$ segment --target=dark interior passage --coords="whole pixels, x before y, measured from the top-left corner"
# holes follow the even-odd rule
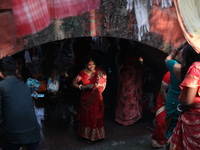
[[[155,115],[150,109],[154,107],[156,98],[160,88],[161,79],[167,70],[164,63],[164,60],[167,54],[159,50],[144,44],[133,41],[130,41],[138,55],[143,58],[143,84],[144,98],[142,102],[143,108],[143,117],[133,125],[125,127],[115,122],[115,109],[120,67],[118,58],[123,54],[119,52],[118,44],[121,39],[118,39],[110,37],[81,37],[83,38],[70,39],[44,44],[22,52],[13,56],[21,65],[20,58],[28,51],[30,55],[30,59],[22,60],[25,61],[25,65],[30,71],[28,76],[26,71],[22,70],[26,75],[25,79],[30,77],[35,78],[39,81],[41,81],[44,88],[37,92],[45,95],[44,98],[33,99],[38,120],[41,126],[42,140],[40,150],[53,150],[58,149],[58,150],[82,148],[90,146],[82,140],[77,133],[77,129],[78,123],[76,119],[79,104],[80,90],[71,87],[72,80],[81,69],[84,68],[84,60],[87,55],[92,55],[96,60],[97,65],[98,65],[105,69],[108,77],[107,80],[107,86],[103,94],[105,106],[105,116],[104,118],[106,134],[106,139],[98,142],[97,144],[102,144],[105,142],[110,142],[115,140],[128,139],[138,136],[145,135],[151,135],[150,131],[145,129],[144,124],[147,122],[153,122]],[[48,77],[56,78],[59,74],[59,90],[55,92],[48,92],[46,88]],[[152,96],[150,101],[150,95]]]

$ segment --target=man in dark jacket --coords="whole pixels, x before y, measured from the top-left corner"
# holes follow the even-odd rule
[[[20,80],[15,76],[16,72],[16,63],[14,59],[10,57],[5,57],[0,60],[0,76],[3,80],[0,83],[0,120],[3,126],[3,133],[2,150],[14,150],[18,149],[24,145],[28,150],[37,150],[39,146],[40,136],[40,129],[34,110],[34,108],[31,96],[30,88],[24,82]]]

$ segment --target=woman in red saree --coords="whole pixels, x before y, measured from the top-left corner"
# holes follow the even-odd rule
[[[155,128],[152,135],[152,145],[156,148],[160,148],[165,146],[166,142],[166,132],[167,128],[166,123],[166,119],[165,121],[166,115],[165,104],[167,93],[168,87],[170,83],[170,72],[168,71],[164,76],[162,80],[160,91],[157,97],[156,104],[156,119]]]
[[[142,65],[140,61],[139,62],[139,57],[134,53],[133,53],[129,55],[129,56],[123,64],[123,67],[120,72],[119,79],[117,95],[117,103],[115,113],[115,121],[125,126],[132,125],[142,117],[142,108],[140,103],[142,98],[143,91],[142,90]]]
[[[183,62],[184,60],[184,55],[189,56],[190,62],[189,64],[184,64],[185,68],[183,68],[182,72],[182,76],[183,80],[180,86],[182,90],[182,94],[178,97],[181,102],[180,106],[179,104],[177,108],[177,109],[180,113],[179,119],[177,125],[174,130],[173,133],[168,142],[170,145],[170,150],[195,150],[200,149],[200,127],[199,129],[200,123],[200,55],[194,51],[194,49],[190,46],[189,48],[185,50],[184,48],[183,53]],[[185,76],[185,72],[187,72],[186,74]]]
[[[104,70],[99,67],[96,66],[92,58],[88,58],[85,63],[86,67],[85,69],[81,70],[75,78],[72,83],[73,86],[80,89],[82,92],[81,91],[80,104],[77,119],[79,120],[79,124],[78,131],[79,135],[87,140],[87,142],[90,142],[105,138],[105,133],[103,120],[104,112],[104,104],[102,94],[106,86],[106,77],[107,77]]]

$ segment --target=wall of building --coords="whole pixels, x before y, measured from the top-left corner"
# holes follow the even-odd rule
[[[0,51],[0,58],[1,58],[7,55],[11,55],[19,51],[38,45],[49,42],[54,41],[60,40],[66,38],[82,37],[93,36],[105,36],[123,38],[141,42],[141,43],[146,44],[161,50],[167,53],[171,51],[171,47],[176,47],[185,40],[179,25],[174,7],[172,6],[168,8],[161,8],[160,4],[154,3],[148,11],[149,15],[149,32],[145,33],[139,41],[138,36],[138,27],[137,20],[135,14],[134,8],[128,12],[126,8],[127,2],[126,0],[102,0],[101,6],[99,10],[94,10],[81,15],[60,20],[52,20],[52,24],[39,33],[22,37],[16,37],[15,32],[14,20],[11,8],[9,1],[5,0],[1,0],[0,9]]]

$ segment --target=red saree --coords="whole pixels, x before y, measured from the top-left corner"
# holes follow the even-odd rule
[[[91,90],[83,90],[81,94],[79,111],[78,114],[79,126],[78,131],[79,135],[83,137],[91,140],[94,141],[105,138],[105,133],[103,120],[104,110],[104,105],[103,101],[102,92],[104,91],[106,84],[106,76],[104,71],[100,68],[96,67],[96,72],[91,76],[90,76],[83,71],[80,71],[77,77],[77,78],[81,78],[83,85],[89,84],[93,84],[96,86]]]
[[[187,111],[186,111],[179,116],[179,119],[176,128],[175,128],[173,133],[168,142],[170,143],[170,150],[195,150],[200,149],[200,101],[200,97],[195,97],[193,106]],[[179,98],[180,102],[185,93],[184,92],[186,87],[198,87],[198,95],[200,95],[200,88],[199,90],[200,84],[200,62],[196,62],[191,65],[191,66],[188,70],[188,71],[183,81],[180,86],[182,88],[182,92]]]
[[[166,119],[165,101],[163,98],[161,93],[159,92],[156,102],[156,119],[155,128],[152,135],[152,145],[155,147],[164,147],[166,143],[166,131],[167,127],[166,126],[166,122],[165,117]],[[164,84],[169,85],[170,83],[170,72],[168,71],[164,76],[162,80],[162,84]]]
[[[115,121],[125,126],[134,124],[135,122],[141,118],[142,114],[142,108],[140,104],[142,97],[143,92],[142,89],[142,73],[141,69],[136,68],[137,63],[139,63],[138,59],[140,59],[138,57],[133,54],[129,56],[129,57],[123,65],[123,67],[120,72],[119,79],[117,95],[117,103],[115,113]]]

